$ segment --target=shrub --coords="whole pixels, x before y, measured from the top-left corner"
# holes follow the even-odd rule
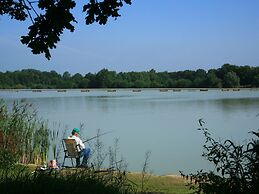
[[[238,194],[244,194],[248,193],[250,194],[257,193],[259,189],[259,142],[258,140],[259,136],[259,132],[251,132],[255,137],[246,144],[242,145],[236,145],[233,141],[229,140],[224,141],[223,143],[212,138],[207,128],[203,127],[203,123],[200,123],[202,128],[198,129],[203,132],[206,140],[204,146],[203,146],[205,150],[202,156],[215,165],[216,172],[211,171],[207,172],[200,171],[195,174],[191,174],[191,179],[195,181],[190,183],[191,189],[194,189],[194,193],[198,193],[215,194],[219,193]],[[195,186],[194,184],[198,183],[198,186]]]

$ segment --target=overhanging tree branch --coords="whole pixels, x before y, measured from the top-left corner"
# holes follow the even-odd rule
[[[46,58],[49,60],[51,58],[50,49],[56,48],[57,44],[60,40],[60,37],[64,30],[74,31],[74,26],[71,24],[76,21],[71,11],[76,5],[75,0],[40,0],[36,1],[24,0],[0,0],[0,15],[6,14],[10,15],[12,19],[23,21],[29,17],[32,22],[32,25],[28,27],[29,31],[27,35],[21,37],[21,42],[26,45],[32,50],[33,54],[39,54],[44,53]],[[86,15],[85,20],[86,25],[88,25],[96,22],[104,26],[107,22],[109,17],[116,19],[120,16],[119,12],[120,8],[125,4],[131,5],[131,0],[104,0],[100,1],[94,0],[89,0],[88,3],[83,6],[83,11]],[[40,15],[36,10],[36,7],[32,4],[37,3],[37,7],[43,11]],[[37,17],[33,17],[32,10]]]

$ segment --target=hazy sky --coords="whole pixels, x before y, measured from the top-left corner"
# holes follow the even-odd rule
[[[100,26],[96,24],[88,26],[84,25],[84,16],[81,12],[82,7],[78,7],[74,10],[78,24],[75,24],[76,28],[74,33],[66,32],[62,35],[61,40],[58,44],[57,49],[51,51],[52,57],[49,62],[43,55],[33,55],[28,48],[20,43],[20,36],[27,34],[27,28],[30,22],[17,22],[5,16],[0,16],[0,71],[7,71],[20,70],[26,68],[30,68],[42,70],[55,70],[60,73],[68,71],[73,74],[77,72],[84,74],[90,72],[96,72],[104,68],[111,70],[122,71],[144,71],[152,69],[159,71],[174,71],[190,69],[194,70],[200,68],[207,69],[214,68],[218,68],[225,63],[229,63],[237,65],[244,65],[259,66],[259,0],[133,0],[132,6],[124,6],[121,12],[122,16],[115,21],[111,18],[106,26]]]

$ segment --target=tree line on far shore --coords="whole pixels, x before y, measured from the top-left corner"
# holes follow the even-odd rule
[[[77,73],[73,75],[66,71],[62,75],[54,71],[50,71],[50,72],[31,69],[26,69],[19,71],[9,72],[11,71],[0,72],[0,89],[38,89],[81,88],[229,88],[242,87],[246,88],[251,87],[259,87],[259,67],[245,66],[238,66],[229,64],[225,64],[217,69],[211,69],[207,71],[202,69],[195,70],[189,70],[173,72],[156,72],[153,68],[149,71],[137,72],[122,72],[110,71],[107,69],[103,69],[96,73],[88,73],[84,75]]]

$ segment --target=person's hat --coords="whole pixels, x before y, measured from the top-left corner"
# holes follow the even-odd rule
[[[74,132],[78,133],[79,135],[80,130],[78,128],[74,128],[73,131]]]

